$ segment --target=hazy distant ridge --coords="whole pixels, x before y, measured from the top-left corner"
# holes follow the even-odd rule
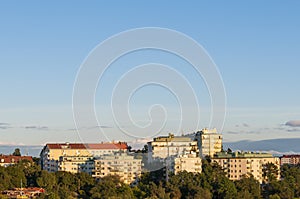
[[[226,142],[222,145],[224,145],[224,149],[230,148],[233,150],[255,151],[272,151],[282,153],[300,153],[300,138],[288,138],[286,139],[272,139],[266,140],[252,141],[246,140],[234,142]]]

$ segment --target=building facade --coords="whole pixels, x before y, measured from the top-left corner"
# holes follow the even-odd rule
[[[161,136],[153,139],[153,141],[149,142],[148,143],[148,162],[150,163],[154,161],[163,161],[168,157],[176,157],[189,153],[198,153],[198,151],[197,142],[192,139],[192,138],[184,136],[175,136],[172,134],[167,135],[169,136]]]
[[[129,155],[126,153],[117,153],[113,155],[104,155],[100,157],[95,160],[95,168],[93,172],[93,177],[100,178],[109,175],[116,175],[120,177],[120,180],[127,184],[135,184],[138,180],[141,175],[142,171],[142,160],[140,159],[134,158],[134,156]]]
[[[97,143],[93,144],[73,143],[50,143],[45,145],[40,154],[41,161],[41,165],[42,169],[51,172],[55,172],[59,170],[59,162],[61,157],[69,157],[69,159],[76,160],[75,157],[91,157],[89,156],[98,157],[107,154],[112,154],[115,152],[123,151],[123,152],[127,151],[127,143],[121,142],[116,143]],[[64,159],[61,160],[64,161]]]
[[[294,155],[284,155],[281,157],[280,158],[280,163],[281,165],[285,164],[294,165],[298,165],[300,162],[300,155],[292,154]]]
[[[195,156],[197,155],[193,154],[186,154],[188,155],[184,155],[175,158],[172,166],[172,170],[171,170],[175,175],[181,172],[185,171],[195,173],[201,173],[202,171],[202,163],[201,158]]]
[[[278,169],[277,179],[279,180],[280,178],[280,161],[278,157],[273,157],[272,154],[266,153],[243,152],[238,152],[232,153],[223,152],[219,153],[216,153],[214,157],[212,158],[212,162],[215,162],[219,164],[226,173],[227,174],[229,179],[233,180],[237,180],[242,179],[243,175],[247,175],[252,174],[256,180],[257,180],[261,183],[265,180],[266,180],[263,176],[263,170],[264,166],[268,163],[273,163]]]
[[[6,167],[12,165],[16,164],[21,161],[23,160],[27,160],[28,161],[33,162],[32,156],[20,156],[6,155],[2,155],[1,153],[0,158],[0,166]]]
[[[92,175],[92,171],[94,170],[94,157],[92,156],[60,156],[58,163],[58,171],[64,171],[73,173],[77,173],[84,172],[89,174]]]
[[[195,136],[195,140],[197,140],[197,144],[199,149],[199,156],[203,158],[206,156],[213,157],[215,153],[221,152],[222,148],[222,135],[218,133],[216,129],[206,129],[206,128],[199,131],[197,132]]]

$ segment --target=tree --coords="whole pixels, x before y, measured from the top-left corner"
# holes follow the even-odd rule
[[[50,173],[44,170],[40,172],[39,176],[36,180],[38,186],[44,188],[48,191],[53,191],[55,186],[57,185],[57,181],[54,173]]]
[[[8,166],[6,169],[7,174],[9,175],[9,189],[15,188],[18,187],[18,188],[22,186],[26,186],[27,182],[27,180],[24,173],[23,168],[17,165],[11,165],[13,166]]]
[[[120,181],[119,177],[117,176],[106,176],[104,177],[99,179],[99,180],[95,185],[90,191],[90,194],[91,198],[99,199],[120,198],[126,198],[130,199],[135,197],[134,196],[133,192],[129,186]]]
[[[21,156],[21,153],[19,148],[16,148],[13,153],[12,155],[17,156]]]
[[[279,173],[278,168],[275,164],[271,163],[266,163],[268,164],[263,165],[263,171],[264,183],[268,183],[276,180],[278,176]]]
[[[260,184],[254,177],[253,175],[248,176],[244,175],[240,180],[235,181],[235,183],[238,193],[238,198],[253,199],[258,199],[261,197]]]
[[[170,198],[168,193],[166,193],[166,191],[161,181],[157,186],[155,183],[151,182],[150,185],[150,198],[168,199]]]
[[[76,180],[75,184],[77,185],[77,191],[80,196],[80,197],[87,198],[88,198],[90,190],[95,186],[95,179],[90,175],[86,173],[82,172],[80,173],[75,174]]]
[[[10,180],[11,176],[7,173],[6,168],[0,166],[0,191],[1,191],[5,190],[9,188]]]
[[[142,148],[142,153],[148,153],[148,145],[144,145],[143,150]]]

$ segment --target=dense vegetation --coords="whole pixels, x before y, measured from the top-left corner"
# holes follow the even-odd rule
[[[143,174],[139,183],[137,186],[132,187],[119,181],[118,177],[112,176],[108,176],[97,181],[85,173],[73,174],[66,172],[49,173],[41,170],[37,164],[24,161],[12,166],[5,168],[0,166],[0,191],[10,189],[21,186],[20,181],[25,186],[34,186],[46,188],[47,193],[39,198],[135,198],[159,198],[163,199],[174,198],[230,198],[228,199],[237,198],[291,198],[300,197],[300,166],[291,167],[283,165],[281,173],[283,179],[279,181],[272,177],[274,170],[271,165],[264,170],[264,175],[268,176],[270,180],[262,185],[252,177],[244,177],[238,181],[230,181],[222,170],[218,165],[211,164],[204,160],[203,163],[203,170],[201,174],[195,174],[183,172],[177,175],[170,175],[168,183],[164,179],[163,170]]]

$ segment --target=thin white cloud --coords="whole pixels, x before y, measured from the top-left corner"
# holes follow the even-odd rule
[[[44,130],[46,130],[50,129],[46,126],[26,126],[23,128],[28,129]]]
[[[243,124],[236,124],[235,127],[249,127],[250,125],[246,123],[241,123]]]
[[[243,123],[243,127],[249,127],[249,124],[245,123]]]
[[[0,123],[0,129],[5,129],[3,130],[10,128],[12,128],[9,123],[2,123],[4,122]]]

